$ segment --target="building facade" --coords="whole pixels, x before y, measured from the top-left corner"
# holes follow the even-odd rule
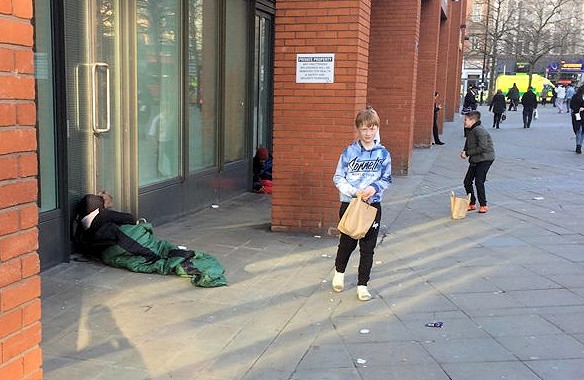
[[[354,137],[354,113],[368,104],[376,108],[382,118],[381,140],[392,152],[394,175],[408,175],[413,147],[431,146],[434,90],[443,94],[443,119],[451,121],[458,110],[465,1],[435,0],[366,1],[362,0],[318,2],[302,0],[46,0],[0,0],[0,294],[0,379],[42,379],[40,293],[40,271],[67,261],[70,253],[70,223],[76,203],[84,194],[105,190],[113,195],[116,208],[161,224],[251,190],[251,158],[258,145],[269,146],[274,156],[274,188],[272,198],[272,230],[336,233],[338,197],[331,180],[339,153]],[[302,58],[324,56],[325,74]]]

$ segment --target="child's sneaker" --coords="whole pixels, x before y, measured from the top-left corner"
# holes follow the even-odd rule
[[[358,299],[362,301],[367,301],[371,299],[372,297],[368,290],[367,286],[366,286],[361,285],[357,286],[357,291]]]
[[[479,213],[487,213],[488,209],[488,207],[486,206],[480,206],[479,211]]]
[[[472,211],[476,210],[476,205],[474,204],[470,204],[467,209],[467,211]]]
[[[340,273],[335,270],[335,272],[332,281],[332,286],[334,291],[336,292],[340,292],[343,290],[344,286],[344,273]]]

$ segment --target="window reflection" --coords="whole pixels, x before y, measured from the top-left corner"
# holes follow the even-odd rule
[[[50,211],[57,208],[56,153],[55,145],[56,141],[54,115],[54,85],[52,80],[53,64],[53,46],[51,36],[51,23],[49,2],[35,2],[36,29],[35,40],[35,76],[37,91],[38,138],[39,170],[39,202],[40,212]]]
[[[216,51],[217,41],[215,29],[217,17],[216,0],[191,0],[188,4],[189,19],[188,24],[188,94],[189,158],[189,171],[193,172],[215,166],[217,162],[217,136],[215,107],[216,103]]]
[[[247,70],[248,30],[247,2],[243,1],[227,1],[225,76],[225,161],[230,162],[245,158],[246,105],[246,74]]]
[[[180,0],[163,0],[151,1],[143,0],[137,2],[137,65],[139,148],[139,185],[146,185],[179,176],[180,167],[180,114],[179,110],[181,82],[179,75],[180,71]]]

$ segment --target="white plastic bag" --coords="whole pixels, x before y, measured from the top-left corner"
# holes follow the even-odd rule
[[[534,109],[533,118],[537,120],[539,118],[538,111],[537,109]]]

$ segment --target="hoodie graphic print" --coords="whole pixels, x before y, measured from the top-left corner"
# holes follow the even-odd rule
[[[364,149],[358,140],[347,147],[342,153],[339,159],[335,173],[332,180],[339,191],[341,202],[350,202],[356,195],[359,190],[364,190],[367,186],[371,186],[375,188],[376,192],[370,199],[370,203],[381,202],[383,191],[389,187],[392,181],[391,174],[391,158],[389,153],[383,145],[379,144],[375,144],[371,150]]]

